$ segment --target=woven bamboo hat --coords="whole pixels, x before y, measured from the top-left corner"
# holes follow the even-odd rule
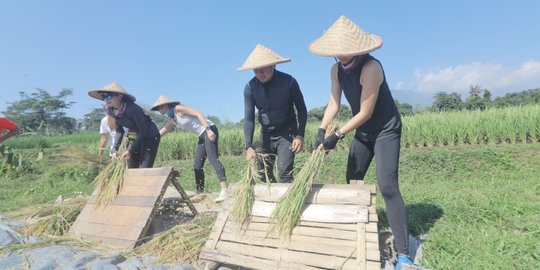
[[[314,54],[322,56],[351,56],[365,54],[375,50],[381,47],[383,43],[381,38],[379,36],[365,32],[357,25],[345,16],[341,16],[321,37],[311,43],[308,47],[310,51]]]
[[[171,98],[161,95],[149,109],[150,110],[155,111],[159,110],[158,109],[161,105],[170,104],[174,104],[174,106],[178,105],[181,103],[179,102],[171,99]]]
[[[89,96],[101,100],[105,98],[101,95],[105,92],[116,93],[121,94],[125,96],[131,100],[133,102],[137,99],[132,95],[127,92],[122,86],[115,82],[112,83],[107,85],[103,87],[97,89],[93,89],[88,92]]]
[[[268,48],[258,43],[255,48],[248,57],[245,61],[243,65],[237,69],[238,71],[258,68],[287,62],[291,61],[291,59],[282,57]]]

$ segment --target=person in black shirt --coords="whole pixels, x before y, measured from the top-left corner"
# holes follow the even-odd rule
[[[341,16],[321,37],[310,44],[309,49],[312,53],[323,56],[334,56],[338,62],[331,67],[331,95],[320,126],[316,139],[319,149],[329,150],[335,148],[337,141],[347,133],[356,131],[350,147],[346,175],[347,184],[352,180],[362,180],[373,158],[376,157],[376,175],[379,187],[386,204],[388,221],[394,235],[398,257],[395,269],[401,270],[404,265],[411,265],[412,261],[408,258],[408,221],[406,208],[398,184],[398,171],[401,131],[402,126],[400,116],[391,94],[380,62],[368,53],[382,47],[382,41],[380,37],[365,32],[345,16]],[[337,132],[325,138],[325,130],[338,112],[342,93],[344,94],[351,108],[352,118],[343,125]]]
[[[255,75],[246,85],[244,91],[245,116],[244,121],[244,130],[246,153],[246,160],[256,159],[256,152],[253,146],[253,135],[255,127],[255,107],[258,112],[258,120],[261,125],[261,151],[270,155],[265,168],[271,182],[277,182],[273,173],[273,168],[277,155],[279,178],[279,182],[290,182],[294,179],[292,173],[295,154],[299,153],[303,148],[304,135],[307,118],[307,111],[302,93],[296,80],[290,75],[279,71],[275,69],[276,64],[287,62],[291,60],[282,57],[262,45],[258,44],[244,63],[238,70],[246,70],[253,69]]]
[[[87,93],[92,97],[106,102],[107,112],[115,121],[114,125],[116,129],[114,149],[117,151],[122,141],[121,139],[124,134],[124,127],[128,129],[128,150],[120,155],[126,158],[129,168],[152,168],[156,156],[160,141],[160,135],[159,131],[154,123],[141,107],[133,102],[137,99],[125,90],[117,83],[113,83],[98,89],[91,90]],[[117,153],[113,152],[112,156],[116,159]]]

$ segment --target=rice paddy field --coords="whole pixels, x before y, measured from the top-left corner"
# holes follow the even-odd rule
[[[411,234],[417,235],[427,234],[422,265],[430,269],[540,269],[540,105],[467,112],[425,113],[403,118],[403,132],[400,162],[400,187],[407,207]],[[21,207],[53,202],[60,194],[65,198],[91,194],[94,188],[93,180],[105,164],[101,161],[89,158],[97,156],[99,135],[95,132],[53,137],[39,136],[14,138],[6,141],[4,152],[12,152],[12,163],[3,161],[0,174],[0,213],[7,213]],[[175,132],[163,138],[155,166],[172,166],[180,172],[180,179],[184,188],[193,190],[195,186],[191,159],[196,142],[195,135]],[[243,131],[239,129],[220,130],[220,158],[226,169],[228,179],[232,184],[244,178],[248,165],[243,156]],[[314,179],[315,183],[345,183],[345,170],[349,143],[352,138],[349,134],[336,148],[327,155],[319,175]],[[306,150],[296,157],[297,174],[310,155],[318,123],[309,123],[305,140]],[[214,192],[220,189],[213,167],[205,165],[207,190]],[[379,226],[382,231],[388,229],[384,200],[378,195]],[[365,180],[369,183],[376,183],[373,164]]]

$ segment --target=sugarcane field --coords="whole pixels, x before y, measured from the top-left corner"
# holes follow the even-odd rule
[[[540,1],[481,3],[459,0],[446,3],[316,2],[160,1],[21,1],[4,2],[0,11],[0,57],[0,269],[103,270],[266,270],[270,269],[335,270],[540,269],[540,49],[540,28],[536,20]]]

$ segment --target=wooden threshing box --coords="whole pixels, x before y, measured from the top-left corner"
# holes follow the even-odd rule
[[[255,200],[252,213],[252,219],[248,226],[241,229],[228,219],[228,211],[224,211],[219,214],[209,238],[201,253],[200,258],[221,263],[257,269],[381,269],[375,200],[375,186],[360,184],[343,185],[335,184],[313,185],[313,189],[307,200],[306,205],[299,224],[294,228],[290,239],[284,239],[267,234],[269,223],[269,217],[278,200],[285,192],[290,184],[272,184],[270,191],[265,184],[257,184],[255,188]]]

